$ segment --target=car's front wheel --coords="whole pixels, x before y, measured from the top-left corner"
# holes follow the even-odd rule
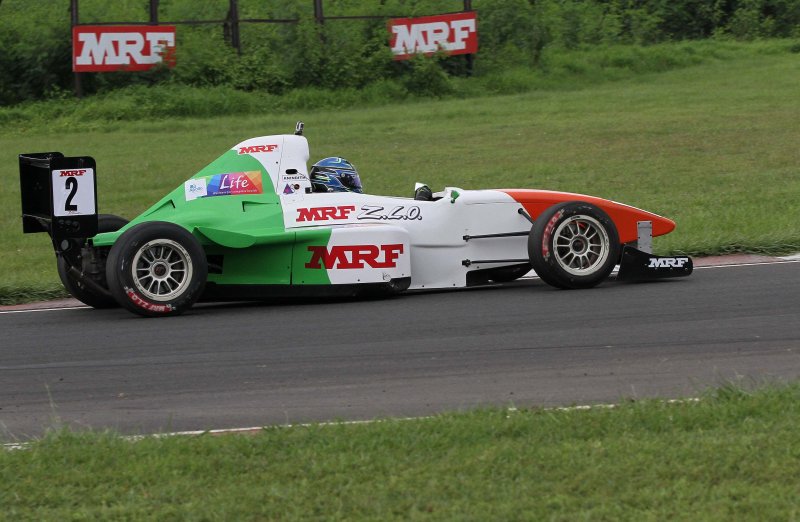
[[[146,222],[133,227],[121,235],[112,247],[106,266],[109,288],[113,296],[123,307],[142,316],[153,317],[177,315],[189,309],[201,295],[205,286],[208,268],[205,254],[198,240],[184,228],[169,222]]]
[[[618,233],[612,219],[601,209],[585,202],[567,202],[549,208],[537,218],[530,232],[528,245],[529,257],[534,270],[541,279],[552,286],[565,289],[575,289],[588,288],[595,286],[607,278],[612,271],[620,256],[620,247]]]

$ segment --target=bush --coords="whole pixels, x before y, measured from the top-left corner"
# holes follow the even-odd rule
[[[177,67],[135,73],[88,73],[81,76],[86,94],[105,93],[116,89],[159,84],[216,87],[281,95],[299,88],[362,89],[374,84],[391,87],[413,96],[443,96],[453,91],[451,77],[468,75],[464,57],[416,59],[408,63],[394,62],[387,45],[388,36],[384,19],[360,20],[331,19],[321,26],[313,18],[313,0],[278,0],[268,3],[241,0],[241,18],[285,18],[301,20],[296,24],[241,24],[241,55],[231,48],[221,26],[179,26]],[[500,74],[505,70],[523,67],[546,68],[544,57],[547,50],[572,49],[628,43],[650,45],[669,41],[727,36],[739,39],[800,36],[800,3],[796,0],[473,0],[479,15],[480,52],[474,63],[475,76]],[[16,104],[28,100],[59,99],[72,90],[69,16],[63,1],[58,10],[47,0],[4,0],[0,6],[0,105]],[[456,0],[324,0],[326,16],[368,15],[417,16],[457,10],[464,4]],[[81,21],[146,20],[146,2],[130,0],[109,4],[102,0],[80,0]],[[227,2],[172,0],[161,5],[161,19],[225,19]],[[573,62],[566,67],[578,73],[587,65]]]

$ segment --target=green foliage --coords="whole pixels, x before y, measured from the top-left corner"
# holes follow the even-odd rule
[[[464,57],[431,57],[428,64],[401,64],[391,60],[385,19],[362,20],[330,19],[322,26],[315,23],[312,0],[281,0],[266,4],[253,0],[240,0],[240,18],[299,19],[299,24],[240,24],[242,54],[234,52],[221,25],[179,26],[177,68],[134,73],[84,73],[82,79],[85,92],[91,94],[137,85],[172,84],[207,87],[226,86],[237,90],[281,94],[297,88],[360,89],[375,82],[396,80],[415,96],[440,96],[452,90],[447,80],[432,70],[436,67],[451,77],[467,74]],[[771,37],[800,37],[800,3],[796,0],[473,0],[479,18],[480,50],[474,65],[474,74],[479,77],[511,67],[539,67],[547,49],[577,49],[587,46],[631,43],[649,45],[669,41],[727,36],[744,40]],[[71,49],[68,4],[62,0],[56,10],[48,0],[4,0],[0,6],[0,105],[14,104],[30,100],[59,98],[72,90]],[[385,0],[379,3],[362,0],[323,0],[324,12],[327,17],[363,15],[382,16],[416,16],[455,11],[464,6],[459,0]],[[147,1],[123,0],[109,4],[102,0],[79,0],[82,23],[117,21],[147,21]],[[227,3],[216,0],[174,0],[160,5],[160,20],[223,20],[227,14]]]

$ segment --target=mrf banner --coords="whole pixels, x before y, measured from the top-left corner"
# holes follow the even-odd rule
[[[170,67],[175,66],[175,26],[73,26],[73,72],[144,71],[162,63]]]
[[[389,20],[388,26],[390,33],[390,44],[395,60],[409,59],[416,54],[431,54],[441,51],[451,55],[460,54],[475,54],[478,48],[477,25],[477,16],[475,11],[457,13],[415,18],[401,18]]]

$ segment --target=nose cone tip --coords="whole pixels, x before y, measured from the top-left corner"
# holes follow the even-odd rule
[[[659,216],[655,216],[652,221],[653,221],[653,235],[663,235],[672,232],[676,227],[676,223],[670,219]]]

